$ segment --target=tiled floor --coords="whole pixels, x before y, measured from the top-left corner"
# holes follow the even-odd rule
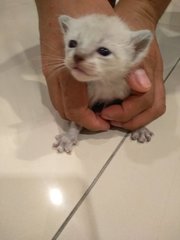
[[[66,127],[66,123],[58,119],[51,105],[44,79],[40,70],[38,35],[36,9],[33,1],[21,0],[14,2],[10,0],[1,0],[0,5],[0,108],[1,113],[0,126],[0,240],[48,240],[52,239],[75,240],[113,240],[117,239],[130,240],[180,240],[180,234],[180,128],[178,124],[180,117],[180,99],[179,95],[180,87],[179,81],[180,71],[180,62],[175,66],[180,56],[180,5],[178,1],[173,1],[162,18],[158,28],[158,36],[165,65],[164,76],[166,77],[171,72],[166,82],[167,98],[167,113],[149,126],[155,133],[155,137],[151,143],[143,145],[134,144],[119,131],[110,131],[106,133],[89,135],[85,134],[81,136],[81,140],[70,156],[65,154],[59,155],[50,147],[54,136],[58,130],[59,122],[62,127],[61,132]]]

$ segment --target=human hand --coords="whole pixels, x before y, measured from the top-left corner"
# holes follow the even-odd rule
[[[147,29],[151,30],[154,34],[154,39],[152,43],[147,56],[141,64],[136,68],[137,70],[130,74],[127,80],[129,85],[132,90],[132,94],[123,102],[121,106],[112,106],[103,110],[101,115],[105,120],[109,120],[112,125],[121,127],[125,129],[134,130],[143,126],[149,123],[160,116],[165,112],[165,92],[163,82],[163,64],[162,59],[157,41],[155,37],[155,31],[156,25],[165,8],[169,1],[165,1],[166,3],[161,2],[162,7],[160,7],[160,3],[152,3],[149,1],[137,1],[132,5],[132,0],[122,0],[116,5],[115,12],[119,16],[134,30]]]
[[[39,18],[39,23],[41,52],[42,66],[43,72],[46,79],[50,97],[53,105],[63,118],[73,121],[85,128],[96,131],[109,129],[110,123],[104,120],[98,115],[88,108],[89,103],[86,85],[85,83],[80,83],[73,78],[68,71],[64,69],[63,63],[64,45],[63,37],[61,33],[58,21],[58,16],[65,13],[68,15],[76,17],[86,14],[97,13],[103,13],[109,15],[114,15],[114,12],[107,0],[100,0],[96,1],[86,0],[88,1],[80,0],[76,1],[56,0],[52,1],[44,0],[35,0]]]
[[[88,107],[88,99],[87,88],[85,83],[81,83],[76,80],[72,77],[68,71],[61,71],[58,76],[46,77],[49,88],[49,93],[51,97],[51,100],[55,108],[60,114],[64,118],[73,121],[79,125],[88,129],[95,131],[99,131],[108,130],[110,126],[110,124],[97,115],[90,109]]]
[[[163,82],[163,67],[162,60],[157,41],[155,38],[152,44],[148,55],[139,68],[130,74],[127,80],[129,85],[132,90],[132,94],[128,98],[123,101],[122,105],[117,105],[111,106],[103,110],[101,114],[102,118],[110,121],[111,125],[119,127],[130,130],[134,130],[146,125],[160,116],[165,112],[165,94]]]

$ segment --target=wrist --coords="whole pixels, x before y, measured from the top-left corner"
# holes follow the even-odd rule
[[[135,30],[142,29],[148,29],[154,32],[156,28],[158,20],[156,12],[150,1],[146,1],[134,0],[135,1],[129,0],[121,0],[118,4],[115,9],[117,15],[123,19],[129,26],[130,28]]]

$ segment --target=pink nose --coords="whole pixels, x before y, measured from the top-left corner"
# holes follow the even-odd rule
[[[80,62],[84,60],[84,57],[80,55],[75,54],[74,56],[74,60],[76,63]]]

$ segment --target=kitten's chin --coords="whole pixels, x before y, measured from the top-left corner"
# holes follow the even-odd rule
[[[71,73],[78,81],[83,82],[87,82],[99,80],[98,79],[96,76],[87,74],[87,73],[81,70],[77,69],[73,69],[72,68]]]

